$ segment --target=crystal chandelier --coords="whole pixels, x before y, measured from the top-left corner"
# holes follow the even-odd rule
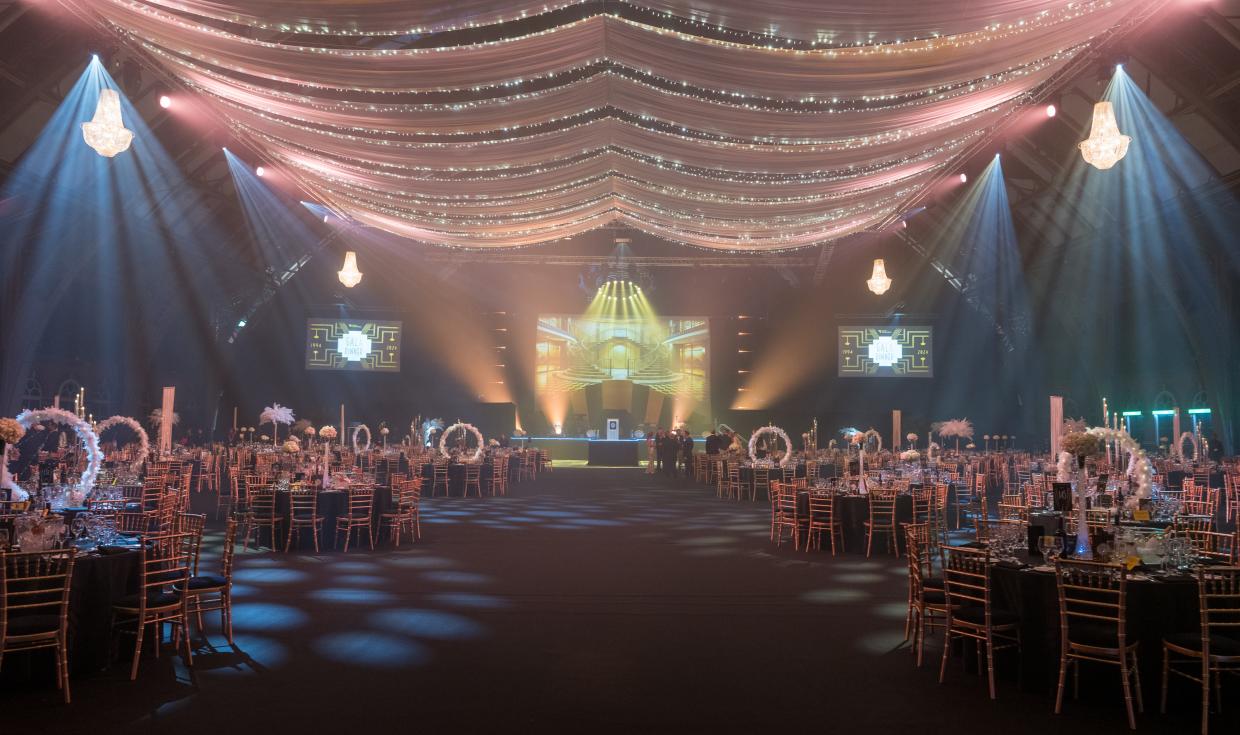
[[[881,295],[887,292],[891,286],[892,280],[886,275],[884,259],[874,259],[871,278],[865,282],[870,291],[877,295]]]
[[[1101,170],[1109,169],[1125,156],[1132,137],[1120,133],[1117,124],[1112,103],[1108,101],[1100,101],[1094,105],[1091,130],[1089,138],[1078,145],[1082,155],[1086,162]]]
[[[134,136],[133,132],[124,127],[121,116],[120,98],[116,90],[103,88],[100,92],[93,120],[81,124],[84,141],[100,155],[110,158],[128,149]]]
[[[362,279],[363,275],[358,269],[355,251],[348,251],[345,256],[343,267],[338,273],[339,280],[346,288],[354,288]]]

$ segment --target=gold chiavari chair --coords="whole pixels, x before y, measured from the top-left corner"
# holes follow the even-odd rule
[[[520,461],[518,477],[518,482],[534,479],[534,464],[533,457],[534,455],[532,451],[526,451],[520,454]]]
[[[742,481],[741,468],[739,462],[727,462],[726,469],[726,481],[724,485],[724,497],[729,498],[733,498],[738,501],[744,496],[744,484]]]
[[[1025,494],[1021,492],[1016,492],[1012,494],[1006,494],[1002,497],[998,507],[999,518],[1003,520],[1017,520],[1027,522],[1029,517],[1029,508],[1025,503]]]
[[[52,649],[55,655],[57,683],[66,704],[71,703],[67,640],[70,587],[77,549],[70,548],[61,550],[6,553],[0,550],[0,664],[7,653]]]
[[[1175,537],[1185,539],[1197,554],[1204,557],[1230,564],[1237,562],[1237,536],[1240,530],[1229,532],[1219,532],[1187,525],[1181,526],[1178,522],[1174,532]]]
[[[190,546],[189,534],[168,533],[144,536],[139,551],[140,555],[138,592],[120,599],[112,608],[112,633],[132,633],[136,636],[131,671],[131,680],[136,680],[146,626],[154,626],[156,654],[161,644],[163,624],[169,622],[177,631],[177,640],[183,634],[185,642],[185,664],[192,667],[192,652],[188,632],[187,596],[177,591],[186,589],[191,573],[189,556]]]
[[[1201,688],[1201,735],[1208,735],[1210,694],[1213,688],[1219,711],[1222,707],[1221,678],[1226,675],[1240,676],[1240,566],[1223,567],[1197,567],[1200,631],[1164,636],[1162,643],[1163,654],[1160,710],[1165,714],[1170,675],[1174,674],[1199,684]]]
[[[955,500],[955,527],[958,529],[962,527],[962,520],[969,518],[970,510],[973,504],[975,497],[973,490],[973,485],[971,482],[953,481]]]
[[[951,485],[945,482],[935,483],[934,490],[934,504],[932,522],[934,527],[935,547],[942,543],[946,543],[947,531],[947,507]]]
[[[463,497],[468,497],[471,486],[474,489],[478,497],[482,498],[481,475],[481,465],[477,463],[468,463],[464,465],[464,474]]]
[[[438,494],[438,487],[443,486],[445,495],[450,495],[449,464],[445,461],[437,458],[432,465],[432,498]]]
[[[693,454],[693,474],[695,482],[705,482],[708,472],[708,456],[705,454]]]
[[[1085,661],[1115,665],[1119,668],[1129,727],[1135,730],[1135,717],[1133,707],[1134,690],[1138,712],[1144,712],[1137,658],[1138,642],[1127,640],[1127,569],[1124,565],[1072,560],[1058,560],[1055,564],[1060,618],[1060,658],[1055,713],[1061,714],[1068,667],[1072,667],[1074,675],[1074,698],[1079,688],[1080,664]]]
[[[829,538],[832,556],[836,554],[836,545],[838,539],[840,551],[844,551],[844,540],[842,530],[842,523],[836,516],[836,495],[834,490],[824,488],[810,491],[809,498],[809,513],[806,552],[810,550],[811,542],[816,542],[816,546],[820,551],[822,547],[822,537],[825,531]]]
[[[939,579],[937,585],[928,586],[927,582],[931,581],[929,552],[933,543],[933,529],[926,522],[905,524],[906,547],[909,567],[909,593],[905,635],[907,640],[911,640],[916,666],[920,667],[923,661],[924,641],[927,630],[933,630],[936,622],[946,625],[946,597]]]
[[[158,524],[158,520],[156,514],[132,511],[117,512],[114,518],[115,530],[120,533],[133,534],[141,534],[156,531]]]
[[[261,546],[261,532],[264,527],[269,530],[270,548],[274,550],[279,526],[283,520],[277,509],[277,495],[273,486],[255,484],[248,487],[248,509],[244,517],[243,548],[247,550],[252,534],[255,541],[256,549]]]
[[[789,537],[793,540],[794,550],[798,550],[802,530],[802,526],[797,499],[797,491],[794,487],[785,485],[779,482],[774,482],[769,489],[768,493],[772,500],[772,525],[777,546],[781,546],[786,529],[789,533]]]
[[[228,508],[230,512],[240,509],[238,502],[240,494],[239,489],[241,478],[239,466],[229,466],[224,477],[219,484],[216,502],[215,519],[219,519],[221,509]]]
[[[205,515],[186,513],[181,513],[176,518],[172,527],[163,532],[172,532],[189,534],[189,548],[192,574],[197,574],[198,563],[205,527]]]
[[[989,550],[964,547],[940,546],[947,614],[944,647],[939,680],[944,681],[953,638],[967,638],[976,641],[978,656],[986,655],[990,699],[996,699],[994,655],[996,651],[1015,648],[1019,656],[1020,646],[1019,617],[1015,613],[995,608],[992,603],[991,576],[992,563]]]
[[[289,495],[290,511],[287,520],[287,526],[285,552],[290,550],[294,535],[301,544],[301,533],[302,529],[308,529],[313,541],[315,553],[320,552],[319,538],[325,518],[317,513],[318,494],[317,490],[301,487],[290,489]]]
[[[406,480],[399,482],[394,490],[392,509],[380,515],[380,529],[387,528],[395,546],[399,547],[402,531],[407,526],[412,540],[416,542],[420,536],[420,520],[419,516],[420,480]]]
[[[197,560],[193,563],[193,572],[188,581],[187,612],[194,615],[201,635],[205,636],[204,613],[219,610],[221,614],[221,627],[229,644],[233,644],[231,597],[231,579],[238,523],[236,517],[230,517],[227,521],[221,558],[220,574],[199,574]]]
[[[820,466],[818,461],[812,460],[806,461],[806,476],[807,484],[812,485],[816,483],[820,476]]]
[[[759,490],[765,490],[769,501],[772,496],[773,491],[769,468],[756,466],[752,468],[751,482],[749,489],[749,497],[752,502],[758,495]]]
[[[1180,514],[1175,517],[1173,525],[1173,530],[1178,534],[1182,534],[1190,532],[1198,533],[1212,531],[1213,529],[1213,517],[1203,514]]]
[[[889,548],[894,555],[899,556],[896,519],[896,505],[897,495],[892,492],[872,492],[868,496],[869,509],[868,518],[864,523],[866,532],[866,557],[870,558],[875,534],[882,534],[886,537]]]
[[[372,487],[355,487],[348,490],[348,496],[346,513],[337,518],[336,536],[338,546],[341,533],[344,535],[343,551],[347,553],[351,537],[355,530],[365,530],[367,535],[370,548],[373,552],[374,546],[373,517],[373,500],[374,492]]]
[[[541,472],[549,472],[553,470],[553,460],[549,448],[542,448],[539,453],[539,465],[538,470]]]
[[[507,461],[507,457],[496,457],[491,460],[491,466],[492,470],[490,480],[488,484],[488,492],[492,497],[504,495],[503,481],[504,475],[504,471]]]

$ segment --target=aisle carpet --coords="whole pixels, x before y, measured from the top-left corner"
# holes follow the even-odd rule
[[[519,732],[768,732],[791,726],[843,732],[1125,732],[1126,728],[1115,672],[1099,668],[1095,701],[1069,704],[1070,715],[1053,716],[1051,694],[1023,692],[1013,677],[1001,682],[998,702],[987,700],[984,682],[953,659],[945,685],[937,684],[939,637],[930,639],[926,667],[915,669],[903,642],[905,565],[900,560],[777,549],[769,542],[765,504],[722,502],[703,486],[622,469],[565,468],[515,487],[508,498],[426,500],[422,543],[399,550],[287,555],[253,551],[240,555],[236,573],[236,649],[228,648],[215,622],[209,624],[211,647],[201,646],[191,673],[169,652],[143,661],[138,683],[129,682],[125,665],[75,680],[74,704],[62,706],[49,682],[27,682],[0,693],[0,720],[7,726],[46,726],[68,732],[280,733],[336,731]],[[1158,715],[1156,700],[1139,720],[1140,732],[1188,732],[1198,727],[1191,690],[1185,685],[1172,715]],[[1211,724],[1215,732],[1236,731],[1238,705]],[[195,500],[213,508],[210,495]]]

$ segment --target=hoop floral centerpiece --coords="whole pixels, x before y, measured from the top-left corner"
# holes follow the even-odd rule
[[[150,447],[148,434],[138,421],[132,418],[118,415],[110,417],[99,423],[95,427],[96,436],[101,437],[107,430],[116,426],[126,426],[136,433],[139,445],[135,458],[130,464],[130,469],[135,472],[139,471],[150,453]]]
[[[449,436],[458,431],[463,431],[471,434],[477,439],[477,446],[475,452],[468,461],[473,462],[477,462],[481,459],[485,445],[485,441],[481,432],[474,425],[462,422],[458,422],[448,427],[442,432],[439,443],[439,451],[445,457],[451,457],[447,442]]]
[[[873,429],[865,431],[862,438],[862,447],[865,452],[874,455],[881,453],[883,446],[882,437],[880,433]],[[875,447],[872,451],[868,449],[871,443],[872,439]]]
[[[781,428],[774,426],[766,426],[758,429],[751,436],[748,443],[748,455],[751,461],[756,462],[757,458],[756,454],[757,444],[759,437],[772,433],[784,441],[785,451],[779,463],[780,468],[785,468],[790,464],[793,454],[791,442],[786,432]]]
[[[351,440],[354,452],[359,454],[369,450],[372,442],[372,438],[371,433],[367,425],[363,424],[358,424],[354,429],[352,433]],[[359,436],[364,430],[366,437],[366,442],[364,447],[359,447]]]
[[[1181,433],[1176,442],[1175,449],[1181,460],[1188,460],[1184,452],[1184,447],[1186,442],[1191,446],[1193,453],[1191,460],[1193,462],[1197,462],[1201,454],[1198,438],[1194,433],[1186,431]]]
[[[1126,430],[1103,427],[1093,427],[1088,430],[1089,434],[1104,442],[1114,442],[1118,444],[1121,452],[1127,452],[1129,456],[1129,464],[1126,471],[1126,475],[1132,478],[1136,485],[1135,496],[1137,500],[1152,498],[1152,487],[1154,470],[1152,464],[1147,455],[1136,440]]]
[[[87,456],[87,464],[79,480],[77,490],[84,494],[90,492],[94,485],[95,479],[102,465],[103,455],[99,448],[98,437],[87,421],[67,410],[55,408],[48,408],[37,410],[27,410],[20,413],[16,420],[25,430],[37,423],[57,423],[71,426],[82,443]]]

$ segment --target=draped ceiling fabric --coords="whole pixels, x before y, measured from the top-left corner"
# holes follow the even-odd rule
[[[209,102],[231,127],[323,203],[355,221],[420,241],[464,247],[515,247],[566,237],[618,220],[667,239],[704,247],[754,251],[808,246],[874,227],[925,189],[1101,37],[1150,11],[1161,0],[853,0],[825,3],[820,0],[591,0],[550,3],[525,0],[327,0],[64,0],[120,35]]]

